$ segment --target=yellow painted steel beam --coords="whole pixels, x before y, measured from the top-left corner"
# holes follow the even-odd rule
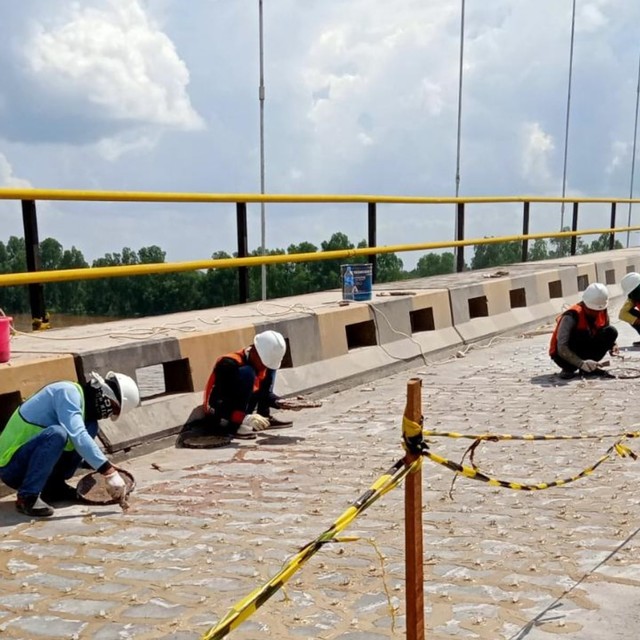
[[[354,203],[421,204],[484,203],[521,203],[525,202],[540,203],[598,203],[609,204],[640,203],[640,198],[592,197],[580,198],[537,196],[487,196],[465,197],[440,197],[330,194],[266,194],[244,193],[195,193],[85,190],[16,188],[0,188],[0,200],[93,201],[120,202],[161,202],[184,203],[234,203],[238,202],[253,203]]]
[[[606,234],[640,230],[640,226],[592,229],[551,233],[542,233],[470,239],[462,241],[445,241],[425,243],[393,245],[307,253],[283,254],[237,258],[213,259],[172,263],[159,263],[104,267],[81,268],[62,270],[4,274],[0,276],[0,286],[11,286],[41,283],[156,274],[211,269],[246,267],[256,267],[262,265],[321,261],[326,260],[347,259],[360,256],[422,250],[430,250],[474,245],[495,244],[525,240]]]

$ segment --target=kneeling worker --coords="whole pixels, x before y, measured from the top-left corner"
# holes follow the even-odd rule
[[[66,483],[73,475],[83,460],[105,477],[106,487],[112,499],[119,500],[126,496],[126,484],[122,477],[107,459],[94,440],[98,430],[98,420],[110,417],[113,421],[140,403],[139,389],[133,379],[121,373],[110,372],[103,378],[96,373],[91,373],[89,382],[84,384],[64,381],[49,384],[29,398],[13,413],[0,436],[0,480],[17,491],[16,510],[29,516],[42,517],[53,515],[54,510],[47,502],[75,500],[77,496],[75,489]]]
[[[620,284],[623,292],[627,297],[619,312],[619,319],[630,324],[640,335],[640,273],[632,272],[625,275],[622,279]],[[632,346],[640,346],[640,341],[635,341]]]
[[[616,343],[618,332],[610,323],[607,308],[609,295],[606,286],[600,283],[592,283],[583,292],[582,301],[566,310],[559,317],[551,339],[549,354],[553,361],[561,368],[560,377],[566,379],[574,377],[577,369],[588,375],[608,376],[607,372],[599,367],[599,362],[608,351],[614,356],[618,351]]]
[[[280,421],[270,415],[270,408],[278,408],[279,398],[273,391],[276,370],[280,368],[286,349],[285,339],[279,332],[268,330],[256,335],[251,346],[225,355],[217,360],[205,388],[203,406],[205,413],[212,421],[214,430],[229,434],[239,438],[250,439],[256,437],[256,432],[272,428],[284,428],[292,426],[292,422]]]

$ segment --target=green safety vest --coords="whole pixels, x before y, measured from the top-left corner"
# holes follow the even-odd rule
[[[20,413],[20,407],[14,411],[0,436],[0,467],[6,466],[10,461],[17,450],[23,445],[41,433],[46,426],[33,424],[25,420]],[[80,392],[82,401],[82,412],[84,420],[84,393],[82,387],[78,383],[74,383]],[[64,449],[66,451],[74,451],[75,447],[69,438]]]

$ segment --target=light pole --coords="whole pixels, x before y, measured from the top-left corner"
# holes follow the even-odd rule
[[[562,198],[564,199],[566,192],[566,179],[567,169],[568,147],[568,142],[570,115],[572,77],[575,27],[576,0],[572,0],[572,7],[571,31],[570,44],[569,68],[568,81],[566,114],[565,133],[563,170],[562,191]],[[564,216],[565,204],[563,200],[561,204],[561,220],[560,231],[562,231],[564,224]]]
[[[263,31],[263,0],[258,0],[259,18],[259,94],[260,116],[259,134],[260,140],[260,192],[263,196],[265,192],[265,164],[264,141],[264,107],[265,97],[264,74],[264,54]],[[261,202],[260,208],[261,214],[260,218],[261,224],[261,255],[266,255],[266,226],[265,203]],[[266,300],[266,264],[261,264],[261,296],[262,300]]]
[[[632,157],[630,183],[630,199],[633,198],[636,149],[638,118],[638,109],[640,98],[640,56],[639,58],[638,77],[636,97],[635,114]],[[630,201],[629,205],[627,227],[631,226],[632,204]],[[626,247],[629,248],[630,236],[630,231],[627,229]]]

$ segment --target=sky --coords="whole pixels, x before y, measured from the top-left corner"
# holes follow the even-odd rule
[[[260,193],[259,46],[258,0],[4,0],[0,32],[0,186],[46,188],[231,193]],[[460,0],[263,0],[265,193],[451,196],[455,193],[461,11]],[[460,195],[562,195],[572,5],[572,0],[466,0],[460,154]],[[576,0],[575,32],[566,180],[567,195],[625,197],[629,196],[640,48],[640,3],[636,0]],[[39,235],[80,249],[89,261],[110,252],[159,244],[170,261],[207,259],[214,252],[235,250],[235,205],[199,205],[39,202]],[[318,245],[340,230],[355,243],[367,236],[366,205],[266,205],[266,248],[283,248],[305,241]],[[449,240],[454,237],[454,205],[378,206],[378,245]],[[521,229],[521,204],[467,207],[466,237],[518,233]],[[0,202],[0,241],[23,233],[19,202]],[[560,206],[531,206],[531,232],[556,231],[561,223]],[[607,227],[610,207],[592,205],[581,207],[581,227]],[[261,246],[260,205],[249,205],[249,246]],[[420,253],[399,254],[409,268]],[[632,223],[640,223],[640,206],[634,209]],[[627,223],[624,208],[618,223]]]

